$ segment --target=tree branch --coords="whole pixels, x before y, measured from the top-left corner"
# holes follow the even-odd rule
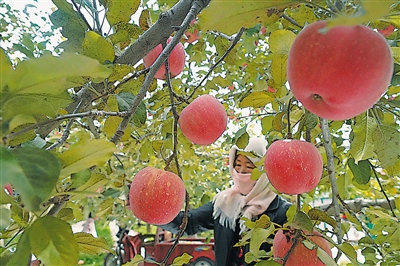
[[[194,94],[199,87],[202,86],[203,82],[208,78],[211,73],[225,58],[238,42],[240,39],[243,33],[246,29],[245,28],[241,28],[235,36],[230,46],[216,63],[210,67],[208,72],[199,83],[193,90],[193,92],[187,97],[186,101],[193,97]]]
[[[5,136],[2,138],[2,142],[5,144],[11,139],[12,139],[31,130],[38,128],[45,125],[64,120],[69,119],[97,116],[114,116],[125,117],[127,114],[127,112],[112,112],[100,111],[92,110],[87,112],[79,113],[74,113],[61,116],[34,124],[30,126],[24,128],[18,131]]]
[[[339,194],[337,184],[335,171],[334,158],[332,147],[330,131],[327,119],[320,118],[321,128],[324,141],[323,140],[323,145],[325,149],[327,158],[327,167],[329,178],[331,184],[332,196],[332,202],[334,209],[334,215],[336,222],[337,226],[335,230],[336,235],[338,240],[339,245],[342,241],[342,231],[340,213],[340,209],[338,201]],[[340,249],[335,260],[337,261],[341,254]]]
[[[394,198],[392,198],[388,200],[384,199],[378,199],[374,200],[362,199],[347,200],[343,200],[343,203],[345,203],[347,208],[345,209],[348,209],[356,213],[361,211],[362,209],[367,207],[376,206],[380,207],[384,209],[389,209],[394,207],[395,206],[395,202]],[[316,208],[326,212],[329,216],[335,215],[334,214],[334,210],[331,208],[329,208],[333,205],[330,202],[329,204],[325,204],[317,206],[314,207]],[[342,206],[340,209],[341,212],[345,212]]]

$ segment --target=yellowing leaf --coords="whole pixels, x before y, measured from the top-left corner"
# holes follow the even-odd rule
[[[377,155],[379,160],[384,168],[392,166],[400,162],[400,132],[396,128],[384,125],[381,125],[376,131],[375,136],[373,139],[374,146],[374,150]]]
[[[48,55],[43,56],[39,58],[28,59],[18,64],[10,77],[8,84],[11,92],[20,93],[36,93],[59,94],[66,89],[65,84],[67,77],[84,76],[95,78],[104,78],[108,77],[112,70],[107,67],[102,65],[96,60],[83,55],[65,52],[59,57]],[[56,83],[60,80],[61,84]]]
[[[325,212],[322,211],[314,208],[308,211],[308,216],[309,216],[311,220],[315,220],[327,223],[328,224],[335,228],[336,228],[336,221]]]
[[[143,31],[139,26],[135,24],[125,23],[121,23],[115,26],[116,32],[109,36],[110,39],[113,44],[115,44],[129,41],[132,39],[137,39],[139,35],[143,33]],[[126,44],[122,45],[121,43],[120,49],[124,48]]]
[[[105,140],[97,139],[99,140],[89,140],[83,143],[79,142],[71,146],[70,149],[59,155],[59,158],[64,162],[64,166],[60,174],[61,177],[66,177],[73,173],[76,173],[83,170],[91,167],[95,165],[101,165],[108,161],[112,155],[115,150],[115,145],[112,143]]]
[[[271,73],[276,86],[280,87],[284,85],[285,84],[287,80],[287,76],[286,74],[288,55],[284,54],[273,54],[273,56],[271,66]]]
[[[142,11],[140,16],[139,19],[139,26],[144,30],[146,30],[153,25],[152,21],[150,11],[146,9]]]
[[[0,92],[2,91],[4,86],[6,85],[10,75],[12,72],[12,66],[11,62],[7,56],[5,52],[1,47],[0,50],[0,78],[1,76],[0,83]]]
[[[184,265],[189,263],[191,258],[192,258],[194,257],[186,253],[184,253],[180,256],[175,258],[172,263],[171,266],[175,266]]]
[[[239,107],[242,108],[248,107],[252,107],[256,108],[263,107],[267,104],[272,102],[275,98],[271,95],[273,94],[263,91],[257,91],[251,93],[247,96],[239,103]]]
[[[35,118],[32,115],[28,114],[20,114],[18,115],[17,115],[10,121],[9,126],[9,130],[11,131],[17,127],[26,124],[33,124],[37,122]]]
[[[400,64],[400,47],[391,47],[392,53],[394,60],[395,63]]]
[[[111,139],[113,135],[114,135],[123,119],[122,117],[112,116],[111,116],[107,118],[104,124],[104,132],[107,138]],[[131,127],[128,123],[128,125],[124,131],[124,133],[122,137],[121,136],[121,141],[127,141],[130,137]]]
[[[200,27],[202,31],[214,30],[223,32],[227,34],[235,34],[241,27],[245,27],[249,28],[268,19],[266,12],[268,8],[282,6],[295,1],[291,0],[278,0],[258,1],[238,0],[240,1],[224,0],[220,0],[216,1],[211,1],[208,7],[199,14],[200,22]]]
[[[98,60],[101,64],[105,64],[108,60],[108,62],[113,62],[115,56],[114,53],[114,46],[103,37],[97,33],[93,31],[88,31],[90,32],[87,32],[82,44],[84,55],[85,55]]]
[[[272,32],[269,39],[269,43],[270,51],[276,54],[283,54],[287,55],[293,42],[296,37],[296,36],[292,31],[286,30],[277,30]]]
[[[118,81],[116,80],[121,80],[130,73],[131,73],[135,70],[134,69],[132,66],[123,64],[117,64],[113,66],[113,71],[109,77],[108,76],[108,81],[111,82]]]
[[[362,0],[361,7],[358,12],[352,15],[347,15],[339,16],[329,21],[328,22],[327,27],[329,28],[340,25],[349,26],[357,25],[369,22],[378,19],[383,18],[390,12],[390,6],[397,1],[392,0],[384,0],[378,1]]]
[[[137,11],[141,1],[139,0],[131,0],[127,1],[115,0],[111,0],[107,1],[108,5],[108,9],[106,13],[106,17],[111,26],[115,25],[122,22],[129,22],[131,18],[132,15]]]
[[[32,252],[44,265],[77,265],[79,253],[78,246],[71,229],[70,225],[66,222],[60,219],[50,216],[45,216],[37,219],[29,229],[29,236]]]
[[[103,238],[95,238],[92,234],[88,233],[80,232],[74,234],[77,243],[79,248],[80,252],[91,255],[95,255],[107,252],[114,252],[108,245],[105,239]]]

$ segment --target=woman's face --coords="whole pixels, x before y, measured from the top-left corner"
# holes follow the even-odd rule
[[[236,158],[235,162],[234,163],[234,169],[239,173],[244,174],[248,174],[252,172],[252,171],[255,167],[254,165],[246,156],[242,155],[239,154]]]

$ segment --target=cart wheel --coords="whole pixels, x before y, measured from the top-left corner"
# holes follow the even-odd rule
[[[208,258],[206,257],[201,257],[197,259],[190,265],[195,266],[214,266],[214,262]]]

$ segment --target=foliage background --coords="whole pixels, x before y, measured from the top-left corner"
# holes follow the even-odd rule
[[[137,1],[79,1],[53,0],[55,7],[49,16],[40,10],[38,2],[32,1],[24,12],[13,10],[6,2],[0,2],[1,60],[1,185],[11,184],[14,189],[12,196],[1,191],[1,261],[10,265],[29,260],[31,252],[50,265],[75,265],[81,253],[95,254],[110,251],[110,246],[103,238],[93,239],[88,235],[71,234],[70,225],[87,218],[90,214],[104,221],[117,220],[119,224],[143,233],[156,230],[139,221],[125,208],[128,186],[137,172],[145,166],[152,166],[179,173],[185,182],[190,197],[189,204],[193,208],[211,200],[218,191],[228,187],[227,152],[231,145],[245,146],[250,135],[263,135],[270,142],[287,137],[290,132],[296,139],[307,139],[317,146],[324,158],[325,170],[318,188],[302,196],[302,211],[309,215],[299,223],[305,228],[310,220],[316,223],[353,264],[377,265],[397,265],[400,260],[399,199],[400,146],[399,138],[400,52],[399,43],[400,1],[240,1],[178,1]],[[334,25],[351,25],[363,23],[385,34],[393,53],[395,69],[391,83],[379,102],[362,115],[345,121],[320,121],[318,117],[306,111],[292,95],[286,83],[286,62],[290,45],[304,25],[327,18]],[[177,115],[197,95],[212,94],[223,103],[229,117],[228,129],[214,145],[198,146],[191,143],[182,135],[177,124]],[[152,80],[156,67],[145,70],[141,62],[143,56],[173,33],[176,37],[167,48],[179,41],[185,44],[186,66],[181,75],[171,80],[161,81]],[[331,217],[320,214],[315,218],[309,212],[316,200],[329,198],[334,204]],[[366,235],[355,243],[346,240],[346,233],[352,225]],[[201,31],[200,39],[190,44],[182,33]],[[327,156],[323,133],[330,135],[333,156]],[[269,258],[252,249],[251,259],[261,264]],[[334,167],[335,173],[333,180],[328,173],[329,167]],[[33,15],[44,22],[40,25],[31,19]],[[339,219],[338,207],[347,218]],[[283,195],[294,203],[296,198]],[[294,208],[288,216],[296,217]],[[197,16],[196,24],[189,24]]]

